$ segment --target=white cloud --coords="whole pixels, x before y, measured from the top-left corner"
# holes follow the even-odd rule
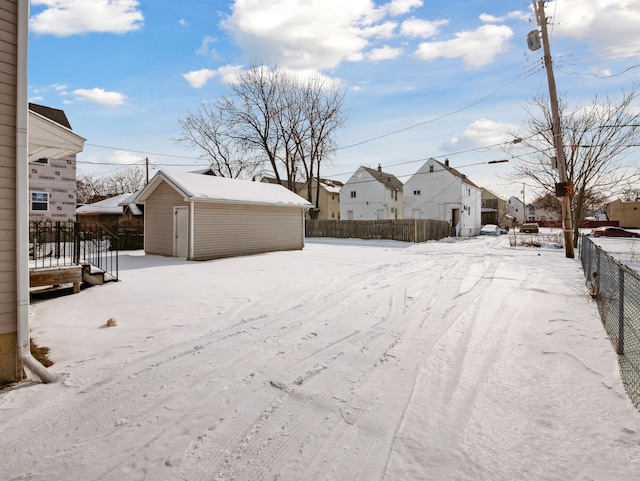
[[[217,38],[209,36],[205,36],[202,40],[200,47],[196,50],[196,54],[204,56],[212,57],[217,59],[219,57],[216,50],[211,46],[218,42]]]
[[[386,7],[389,11],[391,15],[402,15],[407,13],[414,9],[423,5],[423,0],[392,0]]]
[[[384,46],[380,48],[373,49],[368,53],[367,58],[372,61],[377,61],[393,59],[398,57],[402,54],[403,50],[400,48],[393,48],[388,46]]]
[[[117,106],[125,104],[126,97],[122,94],[117,92],[110,92],[100,88],[95,88],[91,89],[77,89],[72,92],[80,102],[88,102],[106,106]]]
[[[37,87],[33,89],[34,93],[38,94],[46,92],[51,91],[59,92],[63,94],[66,94],[65,90],[67,89],[67,85],[62,84],[58,83],[54,83],[54,84],[47,85],[42,87]]]
[[[333,68],[345,61],[359,61],[375,57],[366,52],[381,46],[374,43],[379,39],[395,38],[398,22],[389,19],[407,13],[423,4],[423,0],[393,0],[381,6],[370,0],[269,0],[235,0],[232,5],[232,13],[221,22],[221,26],[235,39],[236,44],[254,58],[296,70],[312,69],[319,71]]]
[[[448,24],[448,20],[441,20],[429,21],[413,17],[404,21],[401,26],[401,34],[408,37],[415,38],[428,38],[438,34],[441,26]]]
[[[230,84],[236,81],[238,73],[242,71],[243,67],[240,65],[227,65],[217,69],[218,74],[220,77],[221,81],[227,84]]]
[[[425,61],[429,62],[441,58],[463,58],[467,66],[478,67],[491,63],[497,55],[505,51],[508,46],[508,40],[513,36],[513,32],[508,26],[484,25],[473,31],[456,32],[454,39],[443,41],[422,43],[415,52],[416,56]]]
[[[599,48],[606,47],[619,47],[635,45],[640,43],[640,30],[638,26],[638,19],[640,15],[640,2],[629,0],[591,0],[587,2],[579,0],[564,0],[560,2],[556,1],[548,3],[545,10],[547,15],[553,15],[554,34],[580,40],[584,40]]]
[[[140,163],[144,160],[139,153],[134,153],[134,152],[118,150],[111,155],[108,160],[110,163],[124,165],[132,165],[138,163]]]
[[[138,0],[31,0],[33,6],[44,5],[45,9],[33,16],[30,20],[30,29],[37,33],[64,36],[94,32],[113,33],[120,34],[138,30],[142,27],[144,19],[142,12],[138,9],[139,5]]]
[[[187,20],[183,18],[178,21],[179,25],[184,26],[189,26],[189,24]]]
[[[193,88],[202,88],[211,78],[219,77],[221,81],[227,84],[231,83],[235,81],[238,73],[242,70],[243,66],[233,65],[227,65],[214,70],[205,68],[196,71],[192,71],[182,75]]]
[[[479,18],[482,22],[491,23],[499,23],[504,21],[506,17],[497,17],[493,15],[485,13],[482,13]]]
[[[481,119],[471,123],[463,132],[453,137],[446,143],[441,148],[446,151],[454,151],[467,149],[480,148],[506,143],[512,140],[512,136],[507,133],[517,131],[518,126],[513,124],[497,122],[486,119]]]
[[[218,71],[204,68],[196,71],[192,71],[182,75],[193,88],[200,88],[204,86],[209,80],[217,75],[217,72]]]

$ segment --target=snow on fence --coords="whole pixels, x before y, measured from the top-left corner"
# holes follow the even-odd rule
[[[630,398],[636,407],[640,410],[640,273],[638,269],[640,239],[611,239],[595,241],[586,236],[582,236],[580,255],[584,272],[592,297],[596,300],[605,329],[619,357],[623,382]]]
[[[425,242],[429,240],[437,240],[450,236],[450,228],[449,223],[445,221],[425,219],[403,219],[401,220],[307,220],[305,226],[305,233],[307,237],[355,238],[377,240],[393,240],[409,242]]]

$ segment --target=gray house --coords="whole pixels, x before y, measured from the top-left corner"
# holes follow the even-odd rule
[[[144,243],[145,253],[184,258],[191,260],[201,260],[285,250],[298,250],[304,248],[304,224],[305,212],[311,205],[307,200],[279,185],[225,178],[194,173],[161,171],[137,194],[135,202],[144,205],[145,238]]]

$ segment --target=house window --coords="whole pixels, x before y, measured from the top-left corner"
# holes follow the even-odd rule
[[[421,191],[419,190],[414,190],[413,194],[416,195],[421,195]]]
[[[352,198],[356,198],[356,191],[350,191],[350,197]]]
[[[49,193],[37,192],[31,192],[31,211],[48,211],[49,197]]]
[[[434,170],[434,167],[435,166],[431,165],[429,167],[429,171],[431,174]]]

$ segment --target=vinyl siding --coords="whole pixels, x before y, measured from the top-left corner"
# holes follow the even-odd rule
[[[0,278],[0,334],[13,333],[17,331],[17,292],[16,269],[16,120],[17,74],[17,16],[18,6],[15,0],[2,1],[0,8],[0,76],[0,264],[2,271]]]
[[[173,256],[173,206],[189,206],[189,203],[184,201],[183,196],[165,182],[162,182],[151,194],[145,202],[145,225],[144,248],[146,254],[152,254],[168,256]]]
[[[244,205],[200,202],[195,205],[195,225],[194,260],[199,260],[285,250],[298,250],[304,248],[303,221],[303,209],[293,207]]]

